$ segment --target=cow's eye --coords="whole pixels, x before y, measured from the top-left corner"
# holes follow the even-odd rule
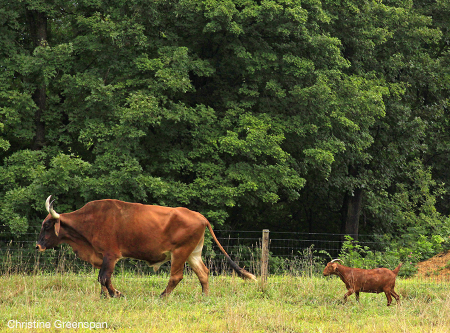
[[[45,230],[49,230],[51,228],[51,224],[49,222],[45,222],[47,223],[44,223],[44,228]]]

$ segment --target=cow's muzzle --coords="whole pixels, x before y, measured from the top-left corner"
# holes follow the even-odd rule
[[[43,247],[39,244],[37,244],[36,247],[36,249],[40,251],[41,252],[45,251],[46,249],[47,248]]]

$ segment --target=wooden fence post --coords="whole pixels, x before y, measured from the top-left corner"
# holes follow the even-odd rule
[[[262,243],[261,264],[261,276],[260,281],[261,285],[261,289],[264,290],[267,282],[268,272],[269,247],[269,230],[264,228],[262,238]]]

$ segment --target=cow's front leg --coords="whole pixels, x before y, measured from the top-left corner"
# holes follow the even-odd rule
[[[111,277],[114,270],[115,265],[118,260],[117,256],[111,255],[104,255],[102,265],[99,273],[98,280],[101,284],[102,288],[101,294],[105,296],[110,295],[108,296],[115,297],[121,297],[122,295],[120,291],[116,290],[113,286],[111,282]]]

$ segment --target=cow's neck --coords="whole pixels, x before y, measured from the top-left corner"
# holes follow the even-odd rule
[[[72,246],[73,248],[77,244],[81,242],[84,243],[89,243],[84,235],[84,233],[72,224],[70,219],[64,218],[62,216],[61,221],[61,232],[61,243],[66,243]]]
[[[74,227],[70,222],[71,221],[66,220],[61,223],[61,243],[67,243],[73,250],[77,256],[81,259],[90,263],[95,267],[100,268],[102,264],[102,255],[97,251],[94,248],[88,239],[83,233],[87,231],[83,229],[81,231]],[[78,224],[75,225],[78,226]],[[80,226],[83,227],[83,225]]]

